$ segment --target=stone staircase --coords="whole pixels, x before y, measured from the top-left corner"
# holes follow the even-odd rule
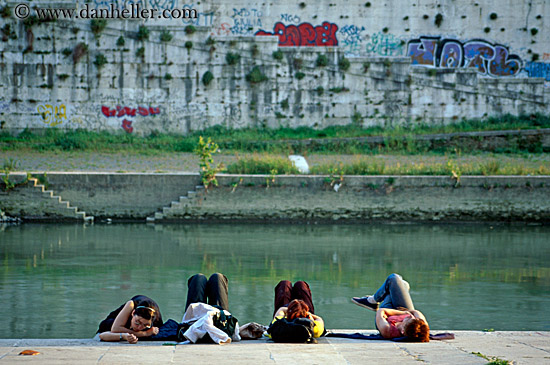
[[[154,216],[146,218],[147,223],[153,223],[158,222],[176,217],[180,217],[186,213],[190,207],[195,206],[197,202],[205,191],[205,189],[203,185],[196,186],[194,191],[188,191],[186,196],[180,196],[178,201],[172,201],[169,206],[163,208],[162,211],[154,213]]]
[[[50,190],[46,190],[46,186],[42,184],[35,178],[29,178],[29,182],[34,189],[39,189],[42,194],[42,196],[48,199],[52,199],[55,203],[59,205],[59,214],[64,218],[76,219],[77,220],[89,223],[93,222],[94,218],[93,216],[89,216],[83,211],[78,210],[78,208],[71,206],[69,202],[62,200],[61,196],[54,195],[54,192]]]

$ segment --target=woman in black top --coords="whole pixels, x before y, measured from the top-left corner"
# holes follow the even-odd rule
[[[136,343],[140,337],[149,337],[157,334],[163,323],[161,314],[158,305],[154,300],[142,295],[136,295],[127,302],[109,314],[106,319],[100,323],[98,331],[100,339],[104,341],[120,341],[124,339],[130,343]]]

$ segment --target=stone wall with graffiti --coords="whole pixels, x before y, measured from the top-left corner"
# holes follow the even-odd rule
[[[425,1],[326,1],[270,2],[203,0],[93,0],[86,4],[89,16],[132,6],[164,12],[165,18],[121,20],[109,19],[101,26],[89,19],[59,19],[54,22],[36,20],[23,22],[16,18],[14,11],[19,2],[9,0],[0,6],[0,130],[20,131],[25,128],[90,129],[145,134],[154,131],[184,133],[220,124],[233,128],[253,127],[310,126],[318,128],[355,122],[365,125],[388,125],[414,123],[450,123],[467,118],[481,118],[506,114],[548,113],[550,89],[550,39],[545,36],[549,30],[550,9],[543,0],[503,3],[496,0],[487,0],[468,3]],[[71,7],[66,3],[36,0],[31,5],[43,8]]]

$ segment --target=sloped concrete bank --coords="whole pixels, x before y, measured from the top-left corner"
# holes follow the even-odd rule
[[[43,181],[49,190],[73,207],[97,219],[140,220],[153,222],[194,221],[208,222],[221,221],[359,222],[375,220],[420,221],[489,221],[550,223],[550,176],[517,177],[513,176],[462,176],[458,181],[447,176],[344,176],[342,181],[339,177],[318,176],[218,175],[219,186],[205,190],[200,188],[199,174],[88,173],[61,173],[49,172]],[[0,196],[0,209],[10,216],[27,220],[56,221],[66,219],[67,208],[61,209],[31,183],[18,186],[6,193],[2,182]],[[26,175],[19,173],[10,175],[11,181],[23,181]]]

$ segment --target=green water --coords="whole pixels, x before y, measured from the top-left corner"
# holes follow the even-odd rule
[[[398,272],[411,283],[411,294],[416,307],[424,313],[433,329],[550,330],[550,320],[541,314],[550,306],[550,226],[431,225],[260,225],[147,225],[143,224],[95,225],[36,225],[4,226],[0,231],[0,300],[4,315],[4,328],[0,333],[0,338],[85,338],[93,336],[101,319],[109,312],[136,294],[146,294],[158,302],[164,318],[181,319],[185,304],[187,278],[198,271],[207,274],[222,272],[229,278],[230,309],[242,324],[252,321],[268,324],[273,310],[273,288],[280,279],[305,280],[311,285],[316,313],[324,317],[327,328],[373,329],[374,312],[352,305],[349,297],[373,293],[389,273]]]

